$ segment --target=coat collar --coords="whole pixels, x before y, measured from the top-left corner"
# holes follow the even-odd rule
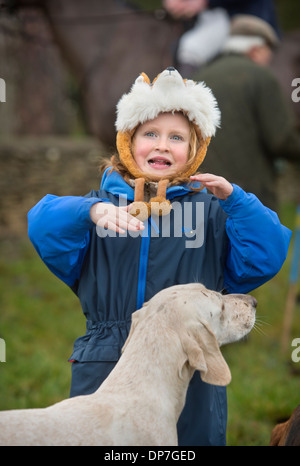
[[[114,195],[117,197],[121,197],[126,198],[130,201],[134,201],[134,191],[132,187],[125,182],[121,175],[114,171],[109,168],[104,171],[101,183],[101,189]],[[190,186],[197,188],[201,187],[199,182],[194,182],[189,185],[185,184],[177,186],[172,186],[167,189],[167,199],[172,199],[178,196],[182,196],[191,192]]]

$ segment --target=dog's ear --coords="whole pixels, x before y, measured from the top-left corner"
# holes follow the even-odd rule
[[[199,324],[202,326],[196,331],[194,330],[190,333],[185,332],[182,341],[183,347],[190,365],[195,369],[200,371],[202,381],[214,385],[219,385],[224,386],[229,384],[231,380],[231,375],[230,370],[221,352],[215,336],[211,330],[204,324]]]

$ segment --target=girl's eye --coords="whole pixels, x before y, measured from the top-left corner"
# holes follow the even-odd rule
[[[179,141],[183,140],[183,137],[179,135],[174,135],[173,134],[172,139]]]
[[[155,137],[155,133],[153,131],[149,131],[145,133],[145,136],[150,137]]]

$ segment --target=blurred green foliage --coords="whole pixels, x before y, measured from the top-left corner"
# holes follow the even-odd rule
[[[300,4],[299,0],[275,0],[275,4],[278,16],[279,24],[283,31],[289,31],[294,30],[300,28]]]

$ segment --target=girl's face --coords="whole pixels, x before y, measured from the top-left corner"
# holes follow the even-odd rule
[[[150,176],[152,175],[167,177],[181,171],[187,162],[189,154],[190,128],[187,118],[182,113],[161,113],[154,119],[141,124],[136,131],[133,140],[133,152],[136,163],[141,171]]]

